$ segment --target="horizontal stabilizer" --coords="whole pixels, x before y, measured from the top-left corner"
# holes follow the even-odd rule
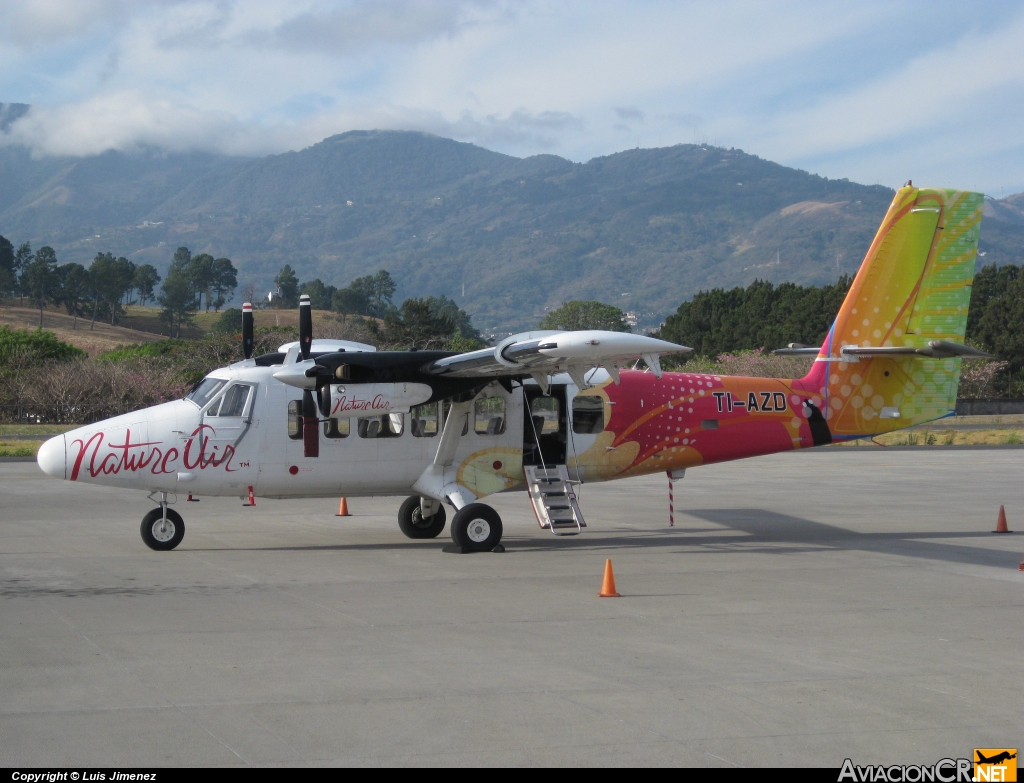
[[[791,343],[785,348],[773,350],[774,355],[787,356],[817,356],[820,352],[820,347],[807,346],[799,343]]]
[[[893,346],[872,347],[844,346],[841,350],[841,355],[848,356],[865,357],[880,356],[918,355],[933,358],[954,358],[954,357],[991,359],[995,357],[983,351],[961,344],[940,340],[933,340],[928,342],[926,346],[916,348],[908,346],[903,347]]]
[[[925,347],[899,346],[882,346],[878,347],[844,346],[840,349],[840,359],[850,357],[856,360],[860,357],[889,356],[922,356],[932,358],[975,358],[994,359],[993,355],[966,345],[939,340],[931,340]],[[787,356],[816,356],[821,352],[821,347],[807,347],[792,342],[789,347],[773,351],[774,355]]]

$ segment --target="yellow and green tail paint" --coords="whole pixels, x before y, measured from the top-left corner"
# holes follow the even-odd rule
[[[958,357],[929,357],[913,354],[862,356],[855,362],[844,347],[926,348],[937,341],[962,345],[964,341],[983,205],[982,193],[906,186],[897,193],[857,275],[811,373],[802,382],[824,396],[825,416],[834,439],[841,440],[878,434],[948,416],[954,412],[962,359]]]

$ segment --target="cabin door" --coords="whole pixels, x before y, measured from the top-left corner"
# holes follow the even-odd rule
[[[523,465],[566,465],[567,423],[566,388],[565,384],[552,384],[549,395],[544,395],[539,386],[523,386],[525,406],[524,408]]]

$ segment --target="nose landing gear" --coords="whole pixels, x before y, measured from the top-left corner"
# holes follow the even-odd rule
[[[185,526],[181,515],[168,507],[167,492],[160,492],[160,506],[146,514],[142,521],[140,531],[144,543],[153,550],[162,551],[170,551],[180,544],[183,539],[185,531]]]
[[[408,538],[419,539],[435,538],[443,531],[446,521],[446,513],[443,505],[435,501],[430,504],[424,503],[419,496],[414,495],[406,499],[401,506],[398,515],[399,527]],[[423,509],[424,505],[434,505],[433,513],[424,516]]]

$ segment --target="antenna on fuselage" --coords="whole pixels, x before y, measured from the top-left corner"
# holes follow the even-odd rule
[[[312,391],[307,389],[303,391],[302,409],[303,425],[303,447],[304,457],[319,457],[319,435],[318,430],[319,420],[317,407]],[[304,294],[299,297],[299,347],[302,361],[309,359],[312,340],[312,322],[311,303],[308,295]]]
[[[254,320],[251,302],[244,302],[242,308],[242,338],[244,359],[250,359],[254,351]]]

